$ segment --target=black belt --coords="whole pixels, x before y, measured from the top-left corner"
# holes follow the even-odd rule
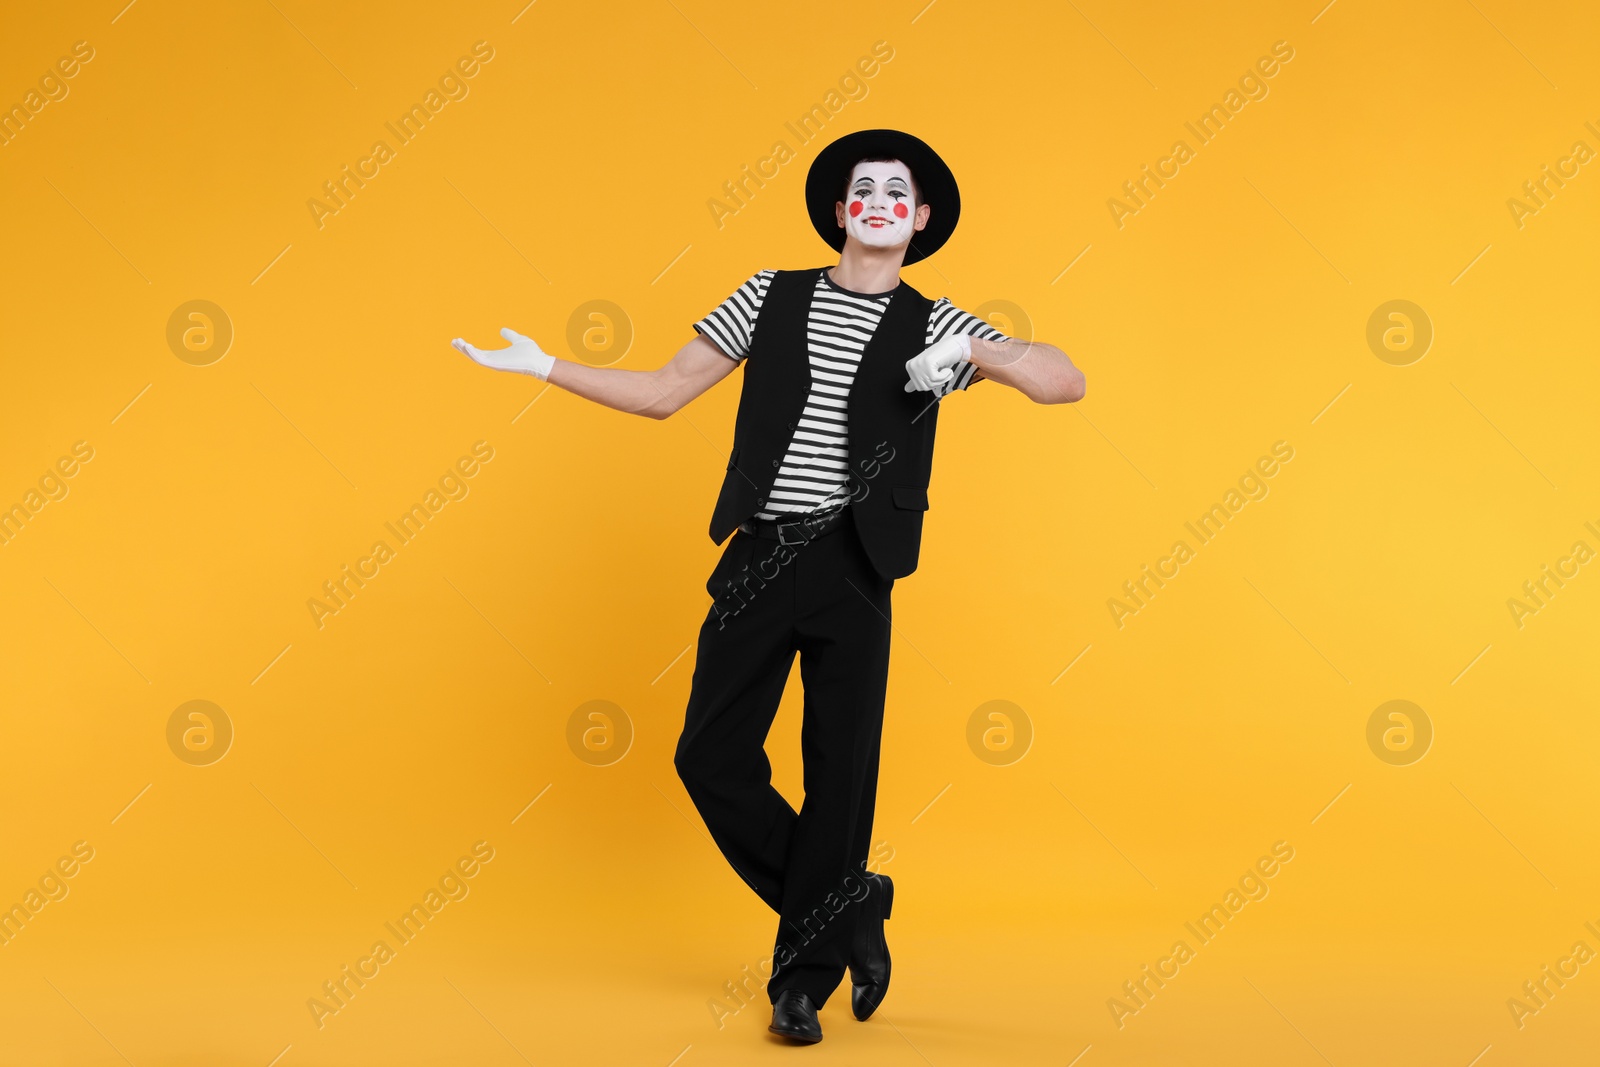
[[[802,544],[841,528],[847,507],[838,507],[830,511],[808,513],[793,519],[767,520],[752,518],[741,524],[738,530],[764,539],[775,540],[784,545]]]

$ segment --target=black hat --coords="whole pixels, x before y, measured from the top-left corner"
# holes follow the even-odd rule
[[[836,208],[855,163],[864,158],[882,157],[901,160],[910,169],[922,194],[922,200],[933,208],[924,230],[914,232],[903,263],[910,265],[936,252],[951,237],[960,215],[959,189],[950,169],[933,149],[915,136],[896,130],[874,129],[847,134],[823,148],[810,167],[805,191],[809,216],[820,237],[836,251],[843,251],[846,231],[837,224]]]

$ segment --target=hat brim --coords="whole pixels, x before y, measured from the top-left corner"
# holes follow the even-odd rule
[[[854,132],[838,139],[821,150],[809,169],[805,192],[809,216],[818,234],[834,251],[842,251],[847,234],[837,221],[836,206],[843,198],[843,189],[856,162],[865,157],[897,158],[906,164],[913,174],[922,193],[922,200],[932,208],[926,227],[913,233],[904,261],[907,266],[926,258],[942,247],[954,231],[960,216],[960,193],[952,171],[932,148],[920,139],[898,130],[877,129]]]

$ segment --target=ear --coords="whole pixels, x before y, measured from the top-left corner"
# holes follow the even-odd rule
[[[924,229],[931,214],[931,204],[921,204],[916,210],[914,217],[914,230],[919,231]]]
[[[846,211],[844,203],[841,201],[836,203],[836,219],[838,227],[842,229],[846,227]]]

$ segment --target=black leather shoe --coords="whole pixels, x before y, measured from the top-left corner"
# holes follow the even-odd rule
[[[823,1038],[816,1007],[808,995],[798,990],[783,990],[773,1004],[772,1022],[768,1030],[796,1041],[809,1044],[818,1042]]]
[[[849,965],[852,982],[852,1011],[856,1018],[864,1021],[873,1014],[886,995],[891,974],[891,960],[882,923],[890,917],[893,900],[893,883],[887,875],[869,874],[871,890],[863,902],[865,909],[858,922]]]

